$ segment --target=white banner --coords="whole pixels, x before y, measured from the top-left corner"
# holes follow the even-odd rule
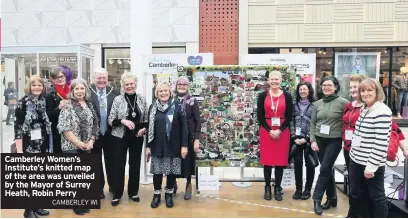
[[[213,64],[214,57],[212,53],[200,53],[196,54],[156,54],[144,57],[144,71],[146,75],[144,85],[145,89],[144,93],[146,97],[147,102],[150,104],[153,97],[153,91],[155,83],[162,82],[168,82],[170,83],[178,77],[178,67],[187,66],[209,66]]]
[[[316,63],[316,56],[315,52],[310,54],[251,54],[240,57],[240,65],[272,65],[287,66],[294,71],[295,71],[298,77],[298,82],[303,81],[307,81],[311,83],[315,87]]]
[[[213,61],[214,57],[212,53],[203,53],[199,54],[155,54],[150,56],[144,57],[144,73],[151,73],[155,74],[162,73],[177,73],[178,66],[198,66],[213,65]]]

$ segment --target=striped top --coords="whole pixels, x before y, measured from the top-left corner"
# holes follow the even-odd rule
[[[377,102],[369,109],[363,109],[356,123],[354,135],[361,137],[361,145],[355,145],[355,138],[353,137],[351,150],[350,153],[350,158],[358,164],[366,166],[365,170],[371,172],[376,172],[379,166],[384,166],[386,162],[389,141],[392,117],[392,113],[388,106],[381,102]]]

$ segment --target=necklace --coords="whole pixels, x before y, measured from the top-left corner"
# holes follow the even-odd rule
[[[132,109],[132,114],[131,114],[134,119],[136,116],[135,110],[136,104],[136,95],[134,100],[134,104],[132,107],[132,103],[131,105],[129,98],[125,95],[126,98],[128,102]]]
[[[92,87],[93,86],[89,86],[90,90],[96,95],[101,99],[99,100],[102,100],[108,96],[113,90],[113,88],[110,89],[109,93],[105,94],[107,95],[102,96],[95,91]],[[101,108],[105,108],[105,106],[104,102],[101,101],[100,106]],[[106,86],[105,90],[107,88]]]

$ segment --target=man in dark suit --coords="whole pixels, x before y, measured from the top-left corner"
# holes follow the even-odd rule
[[[114,152],[114,145],[110,145],[111,137],[111,128],[108,124],[108,118],[112,105],[114,98],[120,94],[120,92],[112,87],[108,85],[108,72],[103,68],[97,68],[94,72],[94,83],[90,87],[92,95],[91,100],[100,122],[100,133],[99,137],[96,141],[92,150],[92,153],[101,154],[103,150],[106,174],[109,187],[109,191],[112,191],[114,186],[113,172],[114,158],[113,156]],[[101,198],[103,199],[105,196],[103,190],[105,183],[105,176],[104,178],[102,156],[100,161],[101,181]]]

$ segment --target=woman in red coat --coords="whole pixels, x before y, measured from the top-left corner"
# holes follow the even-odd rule
[[[280,86],[282,82],[282,74],[278,71],[274,71],[270,73],[268,78],[269,90],[263,92],[259,94],[257,106],[257,116],[260,126],[260,162],[264,167],[265,188],[264,199],[267,200],[272,200],[271,183],[272,166],[275,166],[275,179],[274,196],[277,201],[282,201],[282,191],[281,182],[282,180],[284,167],[288,165],[288,156],[290,144],[290,134],[289,125],[292,118],[293,106],[293,102],[291,94],[283,91]]]

